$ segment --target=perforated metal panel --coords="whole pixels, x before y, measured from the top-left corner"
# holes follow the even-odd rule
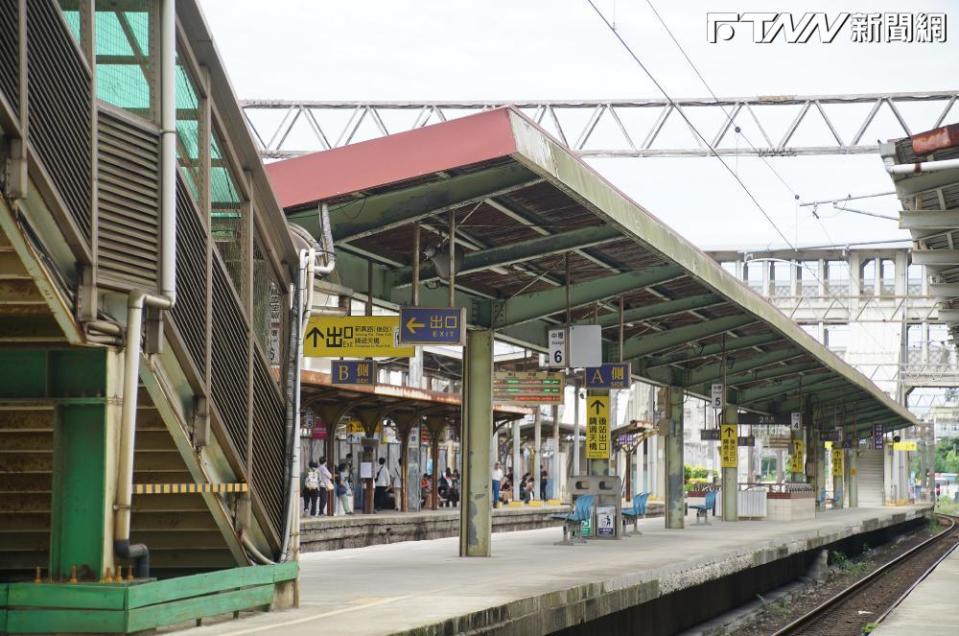
[[[210,284],[207,273],[207,238],[205,230],[187,187],[182,178],[177,182],[177,285],[178,295],[177,302],[172,311],[175,324],[186,345],[193,363],[202,376],[206,378],[207,320],[207,296]]]
[[[57,6],[49,0],[32,0],[26,4],[29,32],[27,47],[29,91],[28,101],[29,138],[34,151],[46,170],[81,234],[89,240],[92,234],[91,181],[91,81],[86,67]]]
[[[20,97],[19,84],[19,33],[18,29],[19,17],[18,4],[17,0],[0,0],[0,31],[3,35],[0,39],[0,92],[17,115],[19,115],[19,101]]]
[[[217,256],[213,269],[213,310],[212,323],[212,379],[211,390],[214,400],[214,406],[231,440],[244,464],[248,457],[247,423],[248,351],[247,331],[238,300],[222,263]]]
[[[266,365],[259,359],[255,359],[253,376],[254,386],[253,443],[254,447],[253,460],[252,482],[276,530],[283,528],[285,482],[284,478],[285,454],[285,409],[283,399],[279,396],[276,384],[270,375]]]
[[[132,118],[101,107],[98,114],[98,235],[97,252],[99,281],[119,287],[152,290],[157,288],[160,265],[160,199],[159,135],[149,124],[137,124]]]

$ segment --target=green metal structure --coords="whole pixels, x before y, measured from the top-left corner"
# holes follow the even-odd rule
[[[295,600],[296,548],[287,541],[295,518],[288,461],[296,419],[292,396],[297,359],[289,346],[291,287],[302,264],[195,1],[0,0],[0,239],[0,632],[133,632],[245,609],[291,605]],[[133,495],[134,484],[239,484],[247,485],[241,493],[208,488],[199,493]]]

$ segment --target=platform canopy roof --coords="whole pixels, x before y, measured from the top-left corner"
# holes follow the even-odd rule
[[[841,425],[867,431],[876,423],[890,429],[913,425],[916,419],[869,380],[817,342],[799,326],[613,185],[517,110],[504,108],[370,141],[270,164],[267,171],[288,219],[318,233],[320,205],[327,204],[337,251],[337,274],[340,284],[364,296],[372,279],[372,296],[385,306],[410,304],[415,223],[420,223],[423,249],[444,249],[450,211],[456,212],[456,246],[464,253],[456,281],[456,304],[467,308],[472,326],[494,329],[500,339],[545,352],[548,328],[564,325],[567,302],[565,279],[567,253],[570,272],[569,296],[573,323],[602,325],[606,361],[619,360],[619,298],[624,300],[624,353],[636,377],[662,385],[681,386],[694,395],[707,396],[723,374],[721,358],[725,349],[728,403],[761,413],[798,412],[807,396],[816,424],[824,428]],[[422,264],[420,305],[447,306],[448,289],[428,259]],[[691,174],[689,187],[698,187]]]
[[[900,228],[909,230],[914,242],[912,256],[912,263],[925,266],[930,277],[929,288],[930,294],[940,298],[939,318],[948,325],[954,341],[959,330],[959,124],[953,124],[880,145],[880,151],[895,184],[897,194],[901,201]]]

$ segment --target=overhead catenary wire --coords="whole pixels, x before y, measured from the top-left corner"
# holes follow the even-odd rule
[[[847,208],[838,207],[836,204],[843,200],[824,201],[809,203],[801,203],[799,195],[767,158],[760,153],[748,136],[736,123],[730,113],[722,103],[708,82],[672,31],[651,0],[645,1],[659,22],[707,91],[720,108],[726,117],[728,123],[733,125],[735,131],[759,157],[764,164],[783,186],[792,194],[796,207],[796,228],[797,236],[796,241],[798,245],[798,207],[807,207],[812,205],[812,214],[830,242],[834,242],[817,210],[816,203],[831,203],[838,210],[862,214],[868,216],[893,220],[898,220],[894,217]],[[881,193],[853,197],[849,194],[844,201],[863,198],[871,198],[896,193],[894,192],[885,192]]]
[[[715,158],[721,163],[724,168],[735,180],[753,204],[766,219],[775,231],[790,248],[796,249],[792,242],[779,227],[735,171],[722,157],[687,116],[685,112],[674,99],[670,96],[662,85],[595,4],[592,0],[586,0],[587,3],[608,28],[622,46],[647,76],[671,106],[680,116]]]
[[[608,28],[621,45],[642,70],[670,105],[681,117],[693,132],[743,190],[756,208],[764,217],[789,248],[795,252],[799,251],[798,247],[788,238],[741,178],[722,157],[687,116],[684,111],[665,89],[613,25],[598,8],[592,0],[586,0],[587,3]],[[649,0],[647,2],[669,35],[712,96],[714,100],[719,101],[706,80],[698,70]],[[829,287],[823,279],[804,262],[800,262],[800,266],[828,291]],[[793,195],[794,201],[798,203],[799,196],[773,167],[764,159],[769,168]],[[850,307],[837,295],[827,291],[830,297],[842,308],[851,311]],[[834,241],[819,218],[814,213],[830,243]],[[729,113],[723,108],[727,118],[731,121]],[[875,337],[869,334],[875,342]],[[744,135],[746,141],[752,145]]]
[[[651,0],[645,0],[654,14],[693,71],[726,117],[727,121],[735,126],[735,131],[759,157],[766,166],[793,196],[795,200],[799,201],[799,196],[793,188],[751,141],[748,137],[736,123],[731,115],[700,71],[653,4]]]

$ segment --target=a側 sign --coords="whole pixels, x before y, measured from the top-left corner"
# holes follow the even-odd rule
[[[588,389],[592,388],[617,389],[626,389],[630,387],[631,366],[629,362],[624,363],[606,363],[598,367],[588,367],[584,369],[585,384]]]

